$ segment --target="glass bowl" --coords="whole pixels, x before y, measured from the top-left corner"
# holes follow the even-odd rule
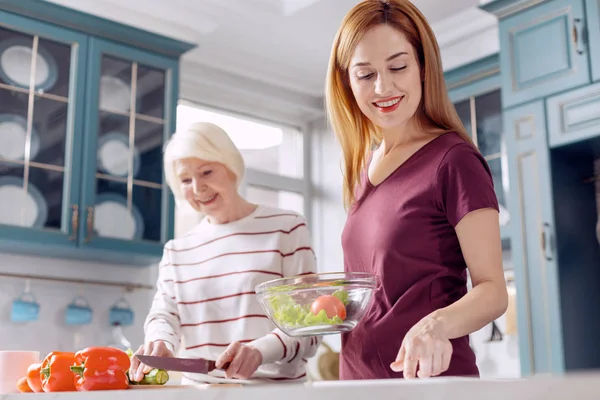
[[[282,278],[262,283],[256,286],[257,297],[263,309],[270,320],[287,335],[295,337],[325,335],[342,333],[351,331],[358,324],[369,308],[377,282],[376,276],[368,273],[345,273],[322,273]]]

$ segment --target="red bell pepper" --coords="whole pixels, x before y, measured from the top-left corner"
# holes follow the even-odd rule
[[[30,365],[27,370],[26,379],[30,388],[31,388],[33,392],[39,393],[44,391],[42,387],[41,376],[41,369],[42,363],[35,363]]]
[[[75,365],[71,367],[71,371],[76,374],[75,386],[78,391],[103,390],[118,390],[127,389],[129,385],[129,381],[127,373],[130,367],[130,358],[125,352],[119,349],[110,347],[90,347],[75,353]]]
[[[76,391],[73,374],[69,368],[75,364],[75,353],[69,352],[52,352],[47,355],[42,363],[40,371],[40,375],[43,391],[47,392]]]

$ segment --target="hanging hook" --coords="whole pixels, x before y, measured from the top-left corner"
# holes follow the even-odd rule
[[[30,294],[31,281],[30,279],[26,279],[25,281],[25,285],[24,294]]]

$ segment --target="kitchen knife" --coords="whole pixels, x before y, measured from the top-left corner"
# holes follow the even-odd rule
[[[170,371],[175,371],[195,373],[205,374],[216,369],[215,362],[216,361],[199,358],[185,358],[165,357],[141,355],[135,355],[142,363],[154,368]],[[228,366],[228,362],[223,368],[225,370]]]

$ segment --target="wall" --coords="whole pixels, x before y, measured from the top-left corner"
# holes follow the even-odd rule
[[[111,338],[111,328],[108,322],[108,309],[123,295],[135,312],[135,325],[123,328],[125,335],[135,349],[142,343],[143,337],[142,325],[153,295],[153,290],[137,290],[131,293],[124,293],[123,289],[116,287],[73,284],[58,282],[31,280],[30,288],[41,307],[39,320],[31,323],[14,323],[9,320],[12,301],[23,293],[26,281],[20,279],[0,277],[0,350],[38,350],[44,355],[53,350],[76,350],[92,345],[109,345]],[[131,282],[155,285],[157,268],[128,268],[96,263],[5,254],[0,254],[0,272],[40,275],[121,282]],[[83,295],[89,302],[94,312],[92,324],[79,327],[67,326],[64,322],[64,309],[76,295]]]
[[[320,271],[325,272],[343,271],[343,256],[340,239],[346,218],[342,203],[342,178],[340,166],[340,149],[334,136],[327,128],[324,118],[310,124],[310,132],[312,136],[313,177],[314,191],[313,218],[314,246]],[[520,373],[518,347],[518,339],[516,335],[510,336],[505,335],[501,342],[487,342],[492,332],[491,324],[474,333],[471,337],[472,346],[476,352],[478,364],[482,377],[500,377],[505,378],[518,377]],[[340,339],[337,335],[324,338],[326,342],[337,352],[340,348]],[[496,322],[503,334],[506,329],[506,316],[503,316]]]

